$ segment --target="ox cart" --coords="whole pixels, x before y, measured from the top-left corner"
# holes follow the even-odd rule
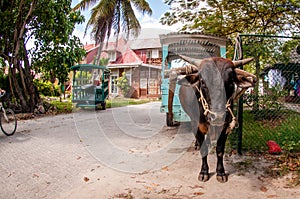
[[[194,33],[172,33],[164,35],[160,35],[160,40],[162,47],[162,82],[161,86],[162,96],[162,102],[160,110],[162,113],[166,113],[166,122],[168,126],[173,126],[177,122],[183,122],[190,121],[189,117],[184,111],[181,105],[179,100],[178,93],[180,85],[176,84],[175,88],[170,88],[171,93],[169,93],[169,89],[170,81],[176,81],[176,79],[169,78],[169,72],[171,68],[178,67],[183,67],[186,63],[181,61],[177,55],[179,54],[199,59],[211,57],[226,57],[226,43],[228,39],[211,35],[202,34]],[[172,109],[172,113],[169,113],[169,109]],[[173,104],[172,108],[168,107],[171,104]]]
[[[81,64],[70,67],[73,71],[72,99],[72,103],[76,103],[76,107],[91,107],[100,108],[105,111],[106,107],[106,101],[109,95],[109,82],[110,70],[103,66],[94,65],[88,64]],[[101,107],[98,106],[101,105]]]

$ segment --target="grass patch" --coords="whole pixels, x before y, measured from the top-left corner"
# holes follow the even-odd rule
[[[70,98],[69,98],[65,100],[60,101],[58,97],[57,99],[47,101],[45,101],[49,103],[51,107],[54,107],[53,110],[56,114],[70,113],[74,110],[73,109],[72,103]]]
[[[70,112],[74,111],[74,106],[75,106],[72,102],[71,98],[68,98],[62,101],[61,102],[59,98],[52,98],[49,100],[48,101],[46,97],[43,102],[49,104],[45,106],[48,108],[46,109],[51,109],[53,110],[52,113],[59,114],[68,113],[72,113]],[[118,97],[116,98],[112,98],[106,101],[106,108],[110,108],[121,107],[131,105],[135,105],[147,103],[155,100],[150,99],[141,99],[123,98]]]
[[[106,107],[109,108],[121,107],[131,105],[135,105],[147,103],[152,101],[154,100],[148,99],[137,99],[127,98],[123,98],[115,97],[117,98],[112,98],[106,101]]]
[[[278,116],[271,119],[270,118],[266,119],[258,120],[253,113],[249,110],[245,110],[243,114],[243,135],[242,146],[243,150],[252,151],[267,151],[268,149],[266,142],[269,140],[273,140],[279,144],[285,152],[300,152],[300,114],[292,111],[286,110],[281,110],[280,117]],[[231,141],[234,141],[236,138],[235,133],[230,137]]]

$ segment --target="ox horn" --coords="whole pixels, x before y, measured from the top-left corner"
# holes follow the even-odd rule
[[[197,59],[182,55],[178,55],[179,57],[188,62],[191,64],[195,65],[195,66],[199,67],[202,61],[201,59]]]
[[[235,68],[246,64],[252,61],[254,59],[252,58],[249,58],[245,59],[236,61],[232,61]]]

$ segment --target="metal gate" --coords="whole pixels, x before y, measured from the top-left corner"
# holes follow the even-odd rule
[[[267,149],[266,141],[270,140],[274,140],[286,150],[300,150],[300,77],[300,37],[268,35],[242,34],[238,36],[235,55],[236,59],[242,59],[244,54],[250,57],[254,57],[255,61],[254,66],[245,69],[259,77],[259,81],[253,90],[249,90],[240,99],[237,107],[237,111],[239,126],[236,132],[231,139],[232,145],[236,146],[238,153],[242,154],[242,149],[247,150],[261,151]]]

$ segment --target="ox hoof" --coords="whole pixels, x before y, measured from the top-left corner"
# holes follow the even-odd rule
[[[228,175],[224,173],[220,174],[216,174],[218,175],[216,176],[218,181],[222,183],[224,183],[228,181]]]
[[[209,179],[209,175],[205,173],[200,173],[198,177],[198,180],[204,182],[208,181]]]

